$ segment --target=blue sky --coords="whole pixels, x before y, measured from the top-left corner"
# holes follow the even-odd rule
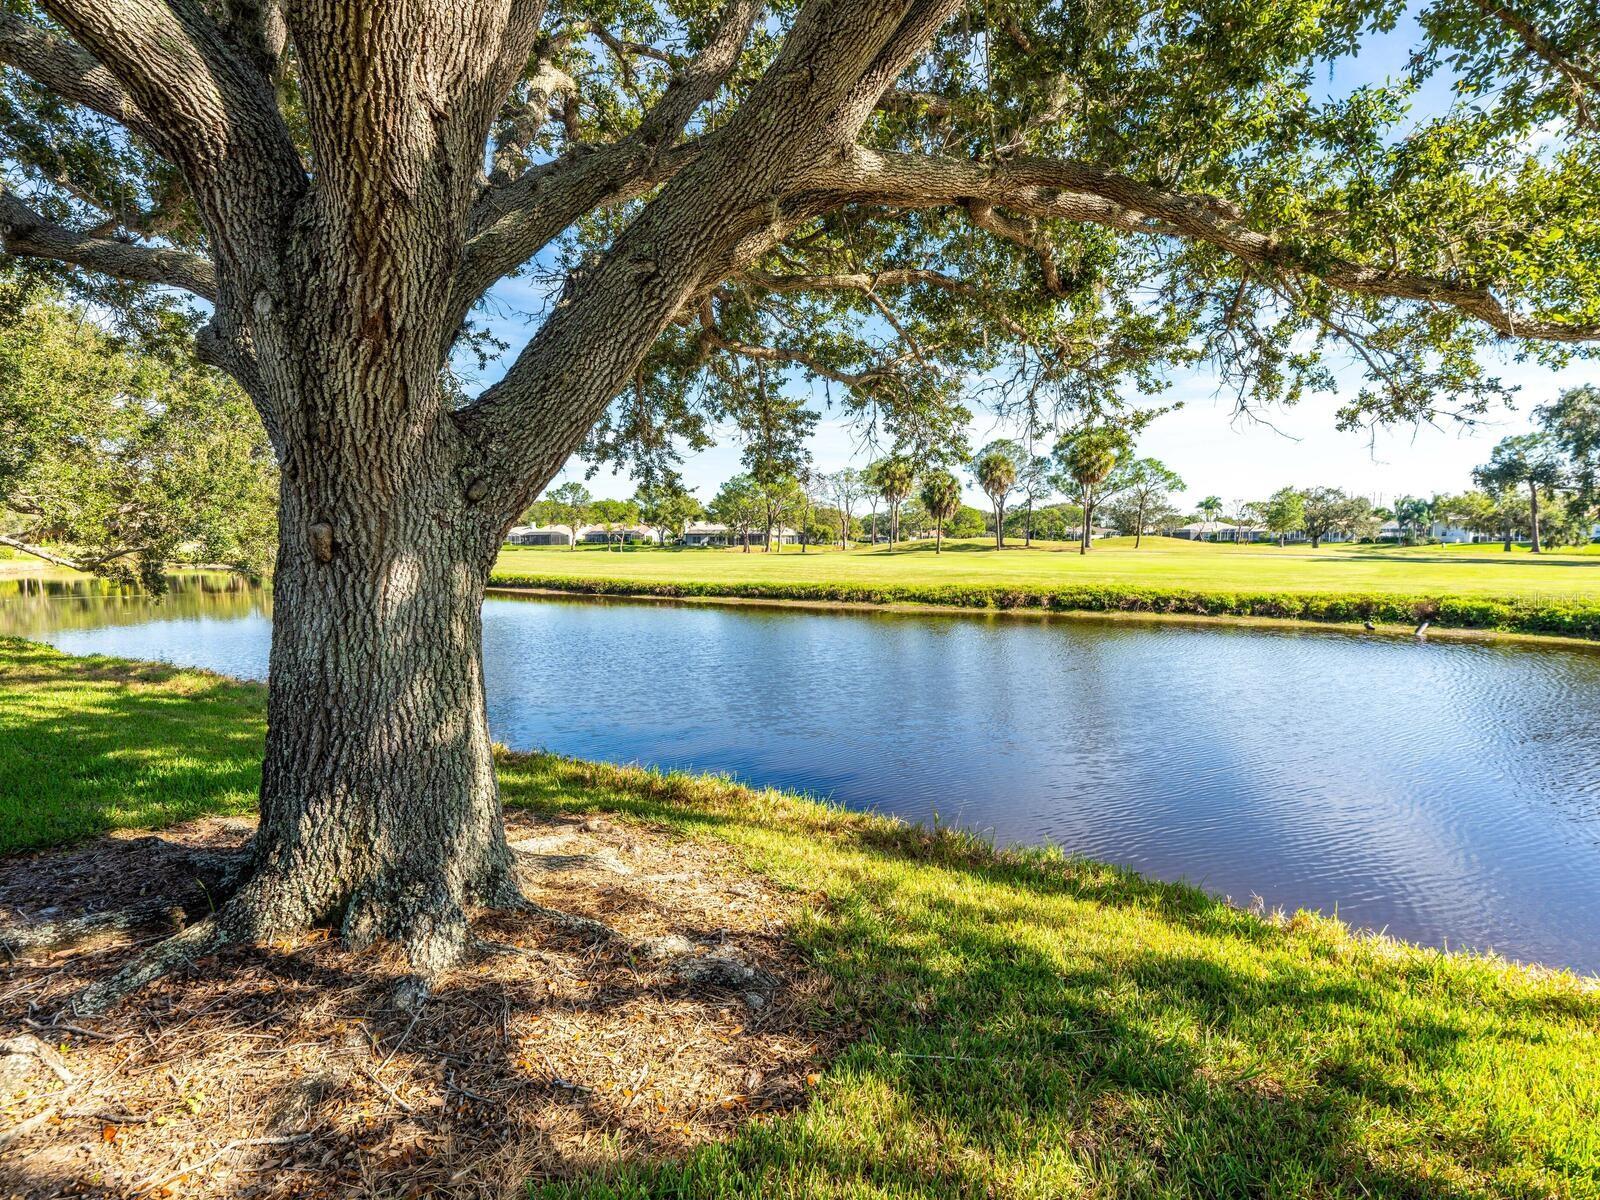
[[[1181,506],[1213,493],[1226,499],[1263,497],[1282,486],[1334,485],[1384,502],[1401,493],[1429,494],[1466,488],[1472,467],[1485,460],[1498,438],[1528,430],[1528,413],[1566,387],[1600,380],[1600,363],[1578,363],[1558,372],[1491,353],[1485,360],[1505,382],[1519,386],[1515,410],[1492,411],[1479,425],[1403,426],[1370,433],[1341,433],[1334,426],[1339,394],[1310,397],[1295,407],[1266,414],[1272,425],[1235,418],[1232,404],[1210,369],[1176,372],[1162,402],[1183,401],[1183,408],[1159,419],[1142,435],[1137,452],[1162,459],[1189,483]],[[1372,38],[1359,55],[1337,64],[1327,77],[1325,91],[1330,97],[1403,73],[1417,29],[1408,19],[1393,34]],[[503,281],[490,295],[489,325],[511,348],[503,362],[513,357],[543,316],[543,288],[524,280]],[[826,411],[821,386],[810,388],[814,408],[822,415],[811,443],[814,463],[822,471],[863,464],[877,453],[862,442],[860,431]],[[740,446],[725,436],[714,449],[686,457],[682,474],[703,501],[710,499],[721,482],[739,470]],[[596,495],[625,498],[635,490],[632,479],[604,468],[587,484]],[[1413,112],[1424,116],[1448,104],[1448,81],[1436,77],[1419,95]],[[981,412],[969,430],[972,446],[1012,433]],[[1349,366],[1339,372],[1340,391],[1352,395],[1360,388],[1360,373]],[[585,478],[586,464],[573,459],[562,478]],[[492,382],[504,364],[486,370],[480,382]],[[980,503],[980,493],[968,486],[968,502]]]

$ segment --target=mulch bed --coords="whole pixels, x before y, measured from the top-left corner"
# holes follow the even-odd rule
[[[60,1015],[68,997],[170,929],[108,934],[64,949],[0,957],[0,1196],[513,1196],[531,1180],[597,1169],[641,1156],[678,1156],[766,1114],[797,1106],[840,1034],[829,1022],[827,990],[784,937],[796,900],[743,873],[706,847],[634,825],[511,815],[525,892],[540,905],[603,920],[622,936],[610,939],[533,916],[485,914],[474,931],[490,945],[444,978],[418,1013],[394,1006],[403,966],[388,949],[352,955],[323,933],[265,947],[229,948],[145,989],[94,1022]],[[0,928],[170,896],[196,907],[186,856],[196,849],[230,850],[250,834],[248,821],[205,819],[152,836],[113,835],[80,848],[0,860]]]

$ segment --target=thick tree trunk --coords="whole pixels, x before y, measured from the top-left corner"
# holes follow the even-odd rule
[[[416,975],[426,980],[457,961],[467,945],[467,911],[473,905],[511,906],[520,902],[505,837],[486,717],[481,656],[481,603],[500,532],[473,511],[473,489],[461,487],[455,439],[434,434],[412,460],[388,459],[394,473],[382,489],[353,487],[307,467],[314,454],[293,454],[282,472],[278,563],[274,584],[267,734],[260,797],[260,824],[236,888],[212,916],[82,994],[80,1008],[96,1012],[185,959],[227,942],[259,942],[320,925],[332,926],[356,948],[386,938],[401,946]]]
[[[1536,554],[1541,553],[1538,488],[1530,482],[1530,515],[1531,537],[1530,552]]]
[[[361,512],[358,498],[345,501],[341,522],[311,521],[316,505],[286,494],[274,604],[268,731],[253,872],[230,905],[235,934],[255,940],[320,922],[335,922],[349,942],[360,945],[381,937],[399,941],[420,974],[431,974],[453,963],[465,943],[465,906],[515,900],[486,718],[481,657],[481,604],[491,558],[471,521],[448,521],[448,509],[462,507],[447,474],[444,486]]]

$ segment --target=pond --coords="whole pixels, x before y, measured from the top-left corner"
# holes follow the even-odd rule
[[[1600,972],[1600,653],[1593,648],[1410,640],[1323,631],[1129,623],[1073,618],[869,613],[496,596],[485,604],[485,651],[491,730],[500,742],[585,757],[730,774],[924,822],[960,823],[1005,843],[1048,843],[1168,879],[1185,879],[1242,904],[1314,908],[1424,944],[1493,948],[1508,956]],[[259,679],[268,663],[270,597],[213,577],[185,579],[161,602],[87,583],[0,582],[0,632],[46,640],[68,651],[161,659]]]

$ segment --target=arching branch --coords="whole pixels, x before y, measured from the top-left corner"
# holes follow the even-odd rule
[[[702,51],[674,77],[661,98],[627,139],[599,149],[585,148],[486,189],[472,216],[473,235],[468,242],[456,292],[453,329],[490,285],[522,264],[585,213],[630,199],[671,178],[693,155],[673,146],[696,111],[715,95],[733,70],[762,5],[759,0],[730,0],[720,18],[716,32]]]
[[[76,231],[46,220],[8,190],[0,189],[0,243],[9,254],[55,260],[80,266],[120,279],[175,287],[212,302],[217,298],[217,283],[213,264],[206,258],[188,252],[131,243]]]
[[[1505,337],[1573,343],[1600,340],[1600,322],[1566,322],[1521,316],[1488,288],[1428,274],[1368,265],[1333,256],[1303,254],[1285,234],[1252,229],[1236,206],[1216,197],[1187,195],[1152,186],[1092,164],[1035,158],[1019,158],[988,166],[945,157],[857,149],[820,173],[837,181],[842,200],[905,207],[987,204],[1027,217],[1048,218],[1099,224],[1130,232],[1190,239],[1216,246],[1245,263],[1313,277],[1340,291],[1450,306],[1471,315]]]

